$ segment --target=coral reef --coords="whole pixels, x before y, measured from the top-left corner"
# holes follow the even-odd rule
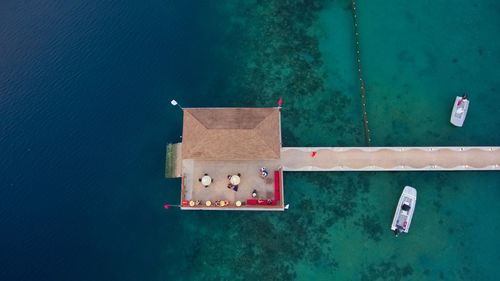
[[[374,215],[363,215],[357,222],[356,224],[362,227],[364,232],[368,235],[369,238],[375,241],[379,241],[381,240],[381,236],[383,232],[383,228],[379,222],[380,220]]]
[[[279,97],[284,96],[283,120],[284,146],[300,145],[334,145],[347,137],[353,138],[362,146],[363,140],[361,123],[353,122],[346,113],[346,108],[360,104],[352,104],[350,96],[335,88],[328,87],[326,81],[331,74],[325,71],[319,45],[319,39],[311,30],[322,8],[331,1],[261,1],[251,2],[232,7],[236,13],[233,17],[231,31],[241,35],[239,41],[243,47],[238,49],[233,56],[237,62],[238,68],[231,74],[229,88],[233,91],[245,94],[243,104],[254,106],[275,106]],[[335,134],[322,144],[303,132],[308,130],[323,131],[330,131]],[[238,106],[243,102],[238,99]]]
[[[361,281],[373,281],[382,280],[397,281],[407,277],[413,274],[413,269],[409,264],[402,266],[395,263],[389,262],[381,262],[377,264],[372,264],[367,267],[361,276]]]

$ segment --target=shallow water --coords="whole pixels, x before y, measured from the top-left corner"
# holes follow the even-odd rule
[[[0,50],[0,106],[3,113],[0,158],[1,199],[0,280],[248,280],[256,278],[268,280],[497,280],[500,244],[495,236],[500,226],[498,199],[500,174],[496,172],[285,173],[285,200],[292,208],[282,213],[181,212],[174,208],[163,210],[165,202],[178,202],[180,181],[163,179],[164,143],[180,141],[182,113],[168,103],[173,97],[184,106],[275,106],[279,96],[283,97],[282,121],[284,146],[365,146],[355,59],[350,1],[312,1],[308,5],[281,1],[213,1],[151,2],[142,5],[131,1],[94,4],[39,1],[29,5],[12,0],[0,3],[0,38],[5,44]],[[500,144],[499,94],[499,61],[500,40],[490,34],[500,33],[500,4],[490,0],[475,3],[450,1],[386,2],[378,1],[358,1],[362,64],[367,90],[368,116],[374,146],[425,145],[496,145]],[[396,202],[403,187],[408,184],[418,188],[418,203],[410,234],[395,239],[389,229]],[[458,130],[448,123],[454,96],[469,91],[472,103],[464,127]]]

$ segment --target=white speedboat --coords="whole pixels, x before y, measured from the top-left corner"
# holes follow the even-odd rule
[[[469,105],[469,101],[466,94],[462,97],[458,96],[456,97],[451,115],[450,122],[454,125],[458,127],[462,127],[466,117]]]
[[[401,195],[396,209],[391,228],[394,232],[397,237],[401,232],[408,233],[410,226],[416,203],[417,196],[417,192],[415,188],[406,185]]]

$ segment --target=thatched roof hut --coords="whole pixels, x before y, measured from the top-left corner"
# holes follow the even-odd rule
[[[280,117],[280,112],[278,108],[184,108],[183,132],[182,145],[182,159],[211,160],[262,160],[279,159],[281,146]]]

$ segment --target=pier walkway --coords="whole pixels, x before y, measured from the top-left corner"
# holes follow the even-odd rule
[[[291,147],[282,147],[280,109],[275,108],[184,108],[182,143],[168,144],[166,148],[165,176],[171,178],[180,178],[181,193],[179,207],[183,210],[234,210],[257,211],[282,211],[286,209],[283,181],[283,171],[458,171],[489,170],[500,171],[500,146],[482,147]]]
[[[500,170],[500,147],[282,147],[281,152],[281,163],[284,171],[456,171],[479,170]]]

